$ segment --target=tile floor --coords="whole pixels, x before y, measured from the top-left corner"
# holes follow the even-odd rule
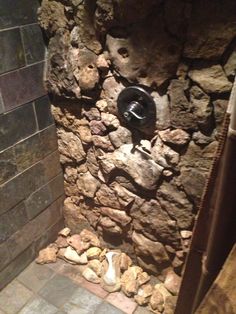
[[[0,314],[55,314],[53,313],[62,314],[120,314],[124,313],[129,314],[147,314],[152,313],[145,308],[139,307],[131,298],[127,298],[122,292],[108,293],[102,289],[100,285],[90,283],[83,279],[80,266],[71,265],[58,259],[57,263],[45,265],[39,265],[34,262],[29,265],[22,273],[0,292]]]

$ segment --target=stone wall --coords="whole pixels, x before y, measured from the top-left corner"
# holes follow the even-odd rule
[[[180,274],[188,247],[200,199],[218,143],[219,135],[232,84],[236,61],[235,43],[236,27],[236,3],[232,0],[221,1],[149,0],[142,1],[106,0],[89,1],[85,0],[43,0],[39,20],[49,39],[49,58],[46,84],[49,92],[54,96],[53,113],[57,127],[59,147],[64,174],[66,198],[64,212],[67,225],[76,233],[89,224],[110,247],[122,248],[141,265],[152,273],[159,274],[171,266]],[[155,125],[142,130],[129,128],[117,111],[117,97],[124,88],[136,84],[146,87],[156,103],[156,114]]]
[[[60,166],[55,127],[50,111],[50,103],[43,85],[43,72],[45,60],[45,47],[41,30],[37,23],[37,9],[39,5],[38,1],[18,0],[7,1],[1,0],[0,5],[1,16],[0,21],[0,57],[1,61],[0,68],[0,289],[10,281],[32,261],[40,249],[55,238],[59,229],[63,226],[62,205],[64,198],[62,170]]]

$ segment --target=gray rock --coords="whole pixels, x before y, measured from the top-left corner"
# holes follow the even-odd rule
[[[137,147],[135,150],[132,144],[123,144],[120,148],[116,150],[112,153],[108,153],[103,156],[99,157],[101,166],[104,173],[108,175],[114,170],[118,169],[123,171],[130,175],[136,183],[146,189],[151,190],[155,189],[157,187],[163,168],[154,162],[151,157],[147,158],[147,155],[137,149]]]
[[[124,144],[131,144],[132,142],[132,133],[126,128],[122,126],[119,126],[117,130],[114,131],[109,133],[109,137],[111,142],[114,146],[114,147],[118,148]]]
[[[196,59],[196,58],[205,59],[219,59],[227,47],[235,36],[236,30],[235,20],[236,4],[234,0],[218,1],[204,0],[200,0],[192,3],[191,14],[189,20],[189,25],[186,42],[184,50],[184,55],[189,58]]]
[[[135,249],[137,254],[141,256],[152,256],[155,261],[157,264],[161,264],[165,263],[169,261],[169,258],[167,254],[163,245],[159,242],[155,242],[148,239],[141,234],[138,233],[134,231],[132,235],[132,239],[135,245]]]
[[[171,218],[176,220],[178,225],[181,229],[190,228],[192,225],[194,217],[192,210],[193,210],[193,206],[189,201],[185,193],[177,188],[173,183],[164,182],[158,189],[157,192],[157,199],[161,205],[162,208],[166,210]]]
[[[223,67],[227,77],[232,78],[235,76],[236,68],[236,50],[234,50],[228,59],[226,63]]]
[[[190,100],[193,107],[195,118],[196,116],[197,123],[200,129],[204,130],[208,131],[206,130],[212,129],[213,126],[211,122],[212,122],[212,106],[210,102],[210,97],[206,94],[197,86],[193,86],[190,90]]]
[[[187,130],[189,129],[192,130],[196,129],[197,125],[197,122],[195,117],[192,111],[193,111],[192,105],[189,102],[185,94],[186,84],[186,82],[181,80],[172,80],[169,87],[168,91],[170,98],[171,121],[171,126],[182,129]]]
[[[230,91],[232,87],[232,83],[228,81],[228,80],[221,66],[219,65],[214,65],[208,68],[196,69],[194,69],[189,72],[189,77],[196,83],[207,93],[215,93],[219,94],[220,93],[228,92]]]
[[[156,105],[156,129],[158,130],[162,130],[168,128],[170,125],[170,107],[168,97],[167,95],[162,95],[164,96],[159,95],[157,91],[151,93],[151,95]]]

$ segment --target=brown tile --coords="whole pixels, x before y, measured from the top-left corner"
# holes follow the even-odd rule
[[[60,268],[58,272],[63,275],[69,278],[75,282],[75,283],[80,285],[82,284],[84,280],[82,276],[81,277],[82,270],[84,267],[85,266],[76,265],[72,265],[68,263],[64,262],[62,267]]]
[[[123,311],[127,314],[133,314],[137,306],[137,303],[135,302],[130,298],[129,298],[122,293],[120,292],[113,292],[115,293],[111,293],[107,296],[106,301],[110,303],[116,307]]]
[[[63,267],[65,262],[63,260],[59,259],[57,259],[56,263],[50,263],[46,265],[47,267],[51,269],[55,272],[60,273],[60,272]]]
[[[80,286],[85,288],[94,294],[103,299],[108,295],[108,292],[103,289],[99,284],[95,284],[87,281],[87,280],[84,279],[82,283],[81,282]]]
[[[25,287],[20,283],[16,280],[14,280],[3,290],[0,293],[0,308],[5,312],[8,314],[16,314],[27,302],[32,296],[33,294],[29,289]]]
[[[0,272],[5,266],[6,268],[6,265],[10,263],[11,260],[9,250],[8,252],[8,248],[6,244],[7,243],[2,243],[0,246],[0,257],[1,255],[0,262]]]
[[[42,164],[43,162],[45,177],[46,177],[48,181],[55,177],[57,175],[61,172],[62,172],[62,168],[59,161],[59,154],[58,150],[56,150],[50,154],[43,159]]]
[[[9,148],[0,153],[0,184],[4,183],[5,182],[15,175],[17,174],[17,170],[15,157],[14,152],[12,148]]]
[[[8,111],[19,106],[27,103],[46,94],[43,83],[44,61],[30,66],[25,67],[19,70],[13,71],[6,74],[0,76],[0,83],[3,101],[5,106],[6,111]]]

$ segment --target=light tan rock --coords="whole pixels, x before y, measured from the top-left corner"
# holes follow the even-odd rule
[[[108,109],[108,105],[106,101],[107,100],[102,99],[100,101],[99,99],[96,103],[96,107],[102,112],[106,112]]]
[[[115,209],[106,207],[101,207],[101,211],[102,215],[108,216],[113,220],[119,223],[123,226],[125,226],[130,223],[131,219],[132,218],[128,216],[125,211]]]
[[[92,261],[91,259],[88,263],[88,267],[94,271],[97,275],[99,277],[101,277],[102,273],[102,264],[100,260],[94,259]]]
[[[174,295],[177,295],[179,291],[181,282],[181,277],[176,274],[175,272],[171,271],[169,271],[166,276],[164,283],[165,288],[169,291]]]
[[[70,228],[66,227],[64,228],[63,229],[59,231],[58,235],[64,236],[65,237],[69,236],[71,232]]]
[[[120,123],[117,117],[114,115],[110,113],[102,112],[101,115],[101,119],[102,121],[105,125],[107,127],[114,130],[115,129],[117,129],[120,125]]]
[[[91,269],[88,267],[86,268],[85,269],[82,274],[83,277],[90,282],[98,284],[99,282],[100,284],[100,280],[96,273]]]
[[[139,274],[138,273],[137,282],[139,287],[143,285],[149,281],[150,279],[150,277],[147,272],[143,272]]]
[[[89,248],[86,252],[87,258],[90,260],[95,259],[99,259],[99,257],[102,251],[100,248],[96,247],[93,247]]]
[[[100,247],[101,245],[100,241],[97,236],[96,234],[95,234],[91,231],[87,229],[83,229],[80,234],[81,239],[82,241],[90,244],[90,246]]]
[[[150,303],[149,303],[152,310],[156,310],[160,312],[162,312],[164,308],[164,299],[162,294],[158,289],[154,289],[152,293],[152,295],[150,299]]]
[[[147,284],[138,289],[137,295],[134,296],[135,301],[140,305],[146,305],[149,301],[151,294],[152,296],[153,287],[149,284]]]
[[[78,254],[74,249],[69,246],[70,247],[67,247],[65,251],[64,256],[67,260],[71,261],[77,264],[84,265],[82,264],[87,264],[88,261],[87,258],[86,254],[84,253],[81,255]]]
[[[36,263],[41,264],[51,263],[55,263],[57,259],[57,256],[58,248],[56,244],[50,244],[47,248],[40,250],[38,257],[36,259]]]
[[[183,239],[187,239],[191,238],[192,234],[192,231],[186,230],[181,230],[180,232],[181,236]]]
[[[120,267],[121,271],[125,271],[126,270],[132,265],[132,261],[130,257],[126,254],[125,253],[121,253],[120,258]]]
[[[164,300],[169,296],[171,296],[171,294],[165,287],[163,283],[159,283],[155,285],[154,288],[155,289],[161,293],[164,299]]]
[[[135,294],[137,294],[138,288],[137,278],[140,273],[142,273],[142,268],[138,266],[131,266],[125,271],[121,277],[121,286],[122,290],[127,296],[131,296]]]
[[[68,244],[77,251],[78,254],[80,254],[87,250],[89,247],[89,243],[85,242],[83,242],[80,236],[81,235],[75,234],[73,235],[67,239]]]

